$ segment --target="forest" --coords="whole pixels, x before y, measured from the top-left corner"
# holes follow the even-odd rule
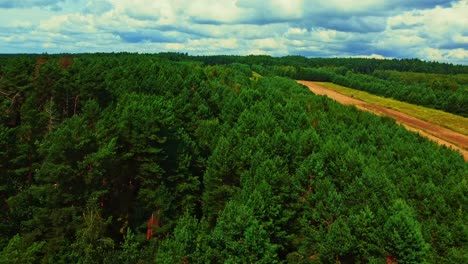
[[[468,263],[468,165],[459,153],[406,130],[388,117],[376,116],[313,94],[293,79],[327,81],[464,116],[468,116],[468,66],[409,60],[386,60],[364,59],[249,56],[191,56],[180,53],[141,54],[120,53],[16,55],[0,56],[0,263]]]
[[[255,71],[263,75],[288,77],[301,80],[333,82],[333,83],[368,92],[377,95],[392,98],[414,104],[441,110],[466,117],[468,116],[468,67],[464,66],[433,62],[426,62],[415,59],[389,60],[371,59],[321,58],[313,58],[309,59],[298,56],[291,56],[280,58],[275,58],[267,56],[249,56],[245,57],[227,56],[214,56],[210,57],[197,57],[196,59],[209,64],[226,64],[235,62],[249,65]],[[168,54],[167,57],[180,60],[180,54]]]

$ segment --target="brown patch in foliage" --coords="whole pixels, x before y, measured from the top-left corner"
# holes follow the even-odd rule
[[[37,78],[41,65],[45,64],[47,61],[48,60],[44,57],[41,57],[36,63],[34,74],[34,78],[33,79],[35,80]]]
[[[66,69],[66,70],[70,68],[74,63],[73,59],[72,58],[68,56],[63,56],[65,57],[60,58],[58,63],[59,65],[62,69]]]
[[[388,256],[386,259],[386,263],[389,264],[398,264],[397,260],[396,262],[396,257],[394,256]]]

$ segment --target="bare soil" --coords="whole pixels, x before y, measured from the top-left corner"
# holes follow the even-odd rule
[[[398,123],[403,125],[406,129],[417,133],[441,145],[444,145],[460,152],[466,161],[468,161],[468,136],[458,133],[446,128],[424,121],[414,117],[392,109],[373,104],[356,99],[328,89],[318,84],[308,81],[299,81],[297,82],[309,88],[314,94],[326,96],[344,105],[353,105],[362,110],[368,111],[378,115],[388,116],[396,120]]]

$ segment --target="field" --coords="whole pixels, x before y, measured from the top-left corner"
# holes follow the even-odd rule
[[[327,88],[340,93],[366,102],[371,103],[393,109],[412,116],[429,122],[452,130],[468,136],[468,118],[466,118],[452,114],[437,110],[411,104],[388,98],[373,95],[365,92],[352,89],[342,86],[326,82],[316,82],[319,84]]]
[[[463,155],[465,160],[468,161],[468,137],[465,135],[435,124],[429,120],[425,121],[417,118],[413,113],[441,112],[433,114],[435,118],[439,113],[443,118],[446,113],[439,111],[409,104],[390,99],[383,98],[366,93],[330,83],[323,83],[303,81],[297,81],[301,84],[306,86],[314,93],[320,95],[325,95],[345,105],[352,105],[362,110],[369,111],[375,114],[388,116],[394,119],[399,123],[403,125],[409,130],[416,132],[425,137],[441,145],[447,146],[458,151]],[[405,113],[389,106],[397,107],[401,108],[409,111]],[[466,125],[466,122],[459,125],[461,126]],[[444,120],[439,117],[438,120]],[[409,109],[413,109],[412,113]]]

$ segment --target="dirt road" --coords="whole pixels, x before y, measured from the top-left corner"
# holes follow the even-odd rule
[[[383,115],[391,117],[411,131],[415,132],[436,142],[439,144],[447,146],[460,152],[466,161],[468,161],[468,136],[456,132],[416,118],[398,111],[366,102],[335,92],[315,83],[307,81],[299,81],[297,82],[309,88],[314,93],[318,95],[325,95],[338,102],[347,105],[353,105],[362,110],[368,111],[379,115]]]

